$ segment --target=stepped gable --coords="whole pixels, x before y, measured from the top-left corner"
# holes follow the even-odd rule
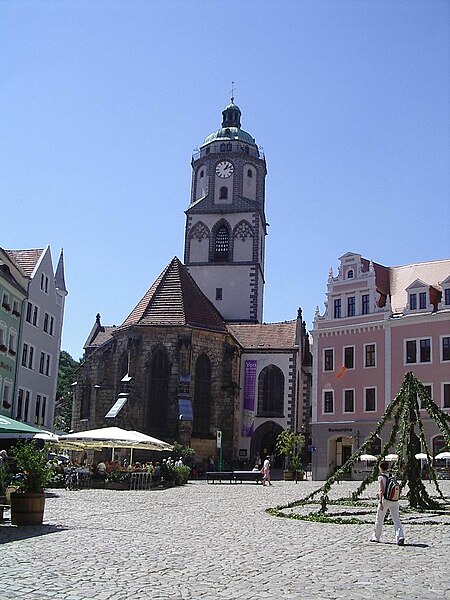
[[[8,255],[18,266],[25,276],[31,277],[33,273],[35,268],[41,256],[45,249],[30,249],[28,250],[4,250]]]
[[[244,349],[259,349],[264,350],[269,348],[274,349],[285,349],[295,347],[297,321],[294,320],[276,323],[252,324],[228,324],[228,329]]]
[[[227,330],[221,315],[201,291],[185,267],[178,258],[174,257],[173,259],[122,324],[121,328],[133,325],[163,325],[167,326],[180,325],[188,325],[218,331],[226,332]]]

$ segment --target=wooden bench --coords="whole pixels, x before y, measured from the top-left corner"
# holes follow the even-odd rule
[[[206,478],[208,483],[215,483],[215,481],[221,481],[219,482],[226,481],[232,484],[233,480],[233,472],[225,471],[221,471],[223,472],[206,472]]]
[[[208,483],[214,483],[218,481],[222,482],[225,481],[229,483],[234,483],[248,481],[256,482],[257,483],[262,480],[262,474],[258,471],[224,471],[220,472],[206,472],[206,478]]]
[[[235,482],[240,481],[241,484],[244,481],[249,481],[258,483],[262,481],[262,475],[260,471],[234,471],[233,474]]]

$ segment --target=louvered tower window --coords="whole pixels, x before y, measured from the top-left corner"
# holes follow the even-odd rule
[[[217,231],[215,239],[214,259],[217,261],[227,261],[229,254],[229,233],[227,228],[225,225],[221,225]]]

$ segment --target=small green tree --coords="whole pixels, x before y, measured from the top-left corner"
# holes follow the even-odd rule
[[[296,471],[300,469],[301,462],[300,456],[301,450],[305,443],[305,437],[301,434],[289,430],[285,430],[279,434],[276,441],[276,449],[278,454],[283,454],[286,458],[286,470]]]

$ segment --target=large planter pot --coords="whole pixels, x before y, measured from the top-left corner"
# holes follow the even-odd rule
[[[285,481],[294,481],[294,477],[295,473],[294,471],[283,471],[283,476]]]
[[[42,525],[44,512],[45,500],[45,493],[26,494],[14,492],[11,495],[11,523],[14,525]]]

